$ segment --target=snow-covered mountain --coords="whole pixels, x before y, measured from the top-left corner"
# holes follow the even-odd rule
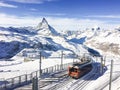
[[[56,36],[60,34],[54,29],[54,28],[50,26],[45,18],[43,18],[42,22],[40,22],[36,28],[38,30],[38,34],[41,35],[49,36],[50,35],[55,35]]]
[[[54,65],[61,65],[61,58],[57,58],[60,57],[62,52],[60,51],[63,51],[64,56],[63,63],[67,63],[72,62],[75,60],[79,60],[80,59],[66,58],[67,57],[73,57],[74,54],[78,55],[90,52],[90,53],[95,54],[101,55],[105,55],[106,60],[104,69],[104,73],[101,74],[101,70],[99,70],[100,65],[97,64],[101,62],[101,58],[91,57],[97,62],[96,65],[97,70],[98,68],[98,73],[95,74],[95,79],[91,80],[90,78],[91,83],[89,83],[85,89],[88,90],[88,89],[93,90],[103,86],[104,83],[109,82],[109,78],[108,76],[110,72],[110,59],[114,60],[113,67],[114,65],[113,74],[113,80],[117,76],[119,76],[119,68],[120,62],[119,57],[114,57],[116,56],[114,55],[120,56],[120,28],[118,28],[114,30],[104,30],[98,27],[97,28],[93,28],[80,31],[67,31],[63,33],[59,33],[49,25],[45,18],[43,18],[42,22],[39,23],[38,26],[34,27],[22,27],[18,28],[12,27],[7,28],[3,27],[0,27],[0,67],[1,65],[0,72],[0,78],[6,79],[18,76],[32,73],[37,70],[39,70],[39,54],[40,50],[42,52],[42,56],[47,57],[51,57],[48,59],[49,58],[42,59],[42,64],[41,62],[42,69],[50,67]],[[120,78],[116,78],[112,86],[114,85],[114,89],[119,87]],[[65,89],[70,87],[70,83],[69,86],[65,86]],[[3,79],[2,81],[0,80],[1,84],[3,83]],[[116,81],[118,81],[118,84],[116,84]],[[106,81],[106,82],[103,81],[107,80]],[[105,90],[107,90],[106,87]],[[93,87],[88,87],[91,86]]]
[[[95,36],[87,40],[85,44],[91,47],[91,46],[97,49],[98,50],[100,50],[101,52],[105,52],[103,53],[107,55],[109,52],[109,54],[120,55],[120,40],[119,42],[120,38],[120,31],[116,30],[104,30],[106,31],[102,31],[98,32],[97,36]]]
[[[23,55],[24,57],[25,53],[23,52],[29,53],[30,51],[32,52],[36,49],[38,49],[44,51],[44,56],[49,57],[47,56],[52,56],[52,54],[56,54],[53,52],[58,52],[62,50],[67,52],[68,56],[70,53],[70,55],[74,53],[78,55],[81,53],[86,53],[92,51],[97,50],[101,53],[107,54],[112,52],[114,54],[119,55],[120,53],[120,33],[119,29],[113,30],[103,30],[99,27],[93,29],[93,28],[80,31],[67,31],[62,34],[58,33],[52,26],[50,26],[45,18],[43,18],[42,22],[41,22],[35,27],[22,27],[18,28],[12,27],[4,28],[6,27],[0,27],[0,49],[1,55],[0,53],[0,58],[10,58],[18,54]]]
[[[92,29],[88,29],[81,31],[77,31],[73,33],[72,34],[67,36],[67,39],[70,39],[68,40],[78,43],[82,44],[81,43],[88,47],[96,50],[100,52],[100,53],[105,55],[110,54],[118,55],[119,57],[120,53],[120,40],[119,42],[120,38],[120,32],[119,28],[112,30],[106,30],[98,28],[93,30],[93,27]]]
[[[49,25],[45,18],[43,18],[42,22],[40,22],[37,26],[33,28],[34,27],[19,27],[21,28],[10,27],[8,28],[0,27],[0,51],[2,54],[1,53],[0,58],[10,58],[14,56],[19,54],[25,56],[26,56],[25,51],[28,55],[30,51],[32,52],[36,49],[38,49],[44,51],[45,54],[43,55],[47,57],[52,55],[55,52],[63,50],[65,52],[66,50],[69,56],[70,53],[70,55],[74,53],[79,54],[81,52],[87,52],[87,50],[81,45],[77,43],[71,41],[67,39],[59,33],[53,28]]]

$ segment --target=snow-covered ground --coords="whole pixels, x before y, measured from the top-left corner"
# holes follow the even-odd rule
[[[39,59],[28,61],[30,62],[18,62],[20,61],[24,61],[20,59],[23,59],[19,57],[17,57],[18,61],[11,61],[10,64],[8,60],[8,62],[6,61],[0,61],[1,66],[0,67],[0,79],[3,79],[1,80],[11,78],[17,76],[19,76],[25,74],[30,74],[31,72],[39,70]],[[58,65],[56,64],[60,65],[61,63],[61,58],[51,58],[47,59],[42,59],[42,64],[41,65],[42,69],[47,68],[51,66]],[[73,62],[73,59],[65,59],[64,57],[63,64]]]
[[[1,80],[2,80],[13,77],[28,73],[35,71],[39,69],[39,59],[37,59],[33,61],[25,62],[21,62],[21,63],[18,61],[23,61],[19,59],[23,59],[18,57],[17,57],[19,60],[15,62],[15,61],[12,62],[11,60],[11,63],[3,61],[1,61],[1,64],[5,65],[1,67],[0,68],[1,73],[0,76]],[[120,62],[119,57],[113,57],[107,56],[106,59],[106,63],[105,63],[107,70],[104,74],[95,80],[92,80],[87,86],[86,88],[85,86],[85,90],[97,90],[95,89],[100,90],[98,89],[104,86],[106,82],[109,82],[110,74],[110,68],[111,60],[115,61],[113,63],[113,79],[117,77],[118,77],[117,79],[112,82],[112,90],[120,90],[120,76],[119,78],[120,74],[120,70],[119,65],[120,67]],[[42,69],[45,68],[56,65],[61,63],[61,59],[59,58],[52,58],[48,59],[42,59]],[[64,57],[63,63],[66,63],[73,62],[73,59],[65,59]],[[108,84],[104,89],[104,90],[108,90],[109,86]],[[100,62],[100,59],[94,59],[95,61]]]
[[[120,90],[120,77],[117,76],[120,76],[120,40],[120,31],[118,30],[93,30],[89,29],[84,31],[77,31],[70,35],[62,35],[56,31],[53,27],[52,28],[44,18],[43,21],[35,28],[26,27],[22,28],[15,28],[11,27],[7,28],[0,27],[0,53],[1,51],[0,58],[0,81],[17,76],[25,74],[28,74],[34,71],[39,70],[39,59],[35,59],[35,58],[29,61],[25,62],[24,63],[25,59],[29,60],[30,56],[32,56],[37,55],[35,57],[39,55],[38,51],[36,54],[35,49],[37,49],[42,50],[44,54],[42,55],[45,57],[49,57],[48,59],[46,58],[42,59],[42,69],[59,64],[61,63],[61,59],[57,57],[61,57],[61,51],[65,51],[63,53],[65,54],[67,58],[63,58],[63,63],[66,63],[73,62],[73,59],[70,57],[74,54],[75,55],[79,55],[84,53],[88,53],[88,49],[86,48],[91,48],[97,50],[101,55],[106,56],[106,71],[103,75],[96,79],[91,81],[88,86],[83,89],[88,90],[98,90],[103,86],[104,86],[106,82],[109,82],[110,74],[110,66],[111,60],[114,60],[113,69],[113,79],[116,78],[112,83],[112,90]],[[110,85],[106,85],[104,89],[104,90],[108,90],[109,86]],[[55,56],[56,58],[51,58]],[[71,58],[72,59],[68,59],[68,57]],[[98,62],[100,62],[99,59]]]
[[[102,90],[109,90],[109,84],[106,85],[106,83],[109,83],[110,79],[110,74],[111,64],[111,60],[113,60],[113,70],[112,77],[113,79],[117,78],[117,79],[113,81],[111,86],[111,90],[120,90],[120,67],[119,69],[120,65],[120,58],[118,57],[113,57],[107,56],[106,58],[106,62],[105,66],[106,64],[106,69],[108,69],[104,72],[106,73],[102,73],[104,74],[95,80],[92,80],[87,86],[87,88],[86,86],[84,90],[100,90],[102,86],[103,87],[105,88]],[[99,60],[98,62],[100,62]]]

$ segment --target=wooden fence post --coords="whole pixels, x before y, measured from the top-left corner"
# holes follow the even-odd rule
[[[12,79],[12,85],[11,86],[15,85],[14,84],[14,78],[10,78]]]
[[[57,72],[59,69],[59,65],[57,65]]]
[[[5,80],[5,87],[4,85],[5,90],[7,89],[7,82]]]
[[[55,67],[55,71],[57,71],[56,68],[56,64]]]
[[[36,78],[37,76],[37,70],[36,72]]]
[[[33,77],[32,74],[31,72],[31,74],[31,81]]]
[[[26,73],[25,78],[26,84],[27,82],[27,75]]]
[[[21,84],[21,76],[19,76],[19,84]]]
[[[50,69],[52,69],[51,72],[53,72],[53,67]]]
[[[46,68],[47,72],[48,74],[48,68]]]

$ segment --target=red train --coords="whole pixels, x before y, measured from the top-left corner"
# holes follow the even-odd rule
[[[80,63],[76,63],[71,66],[68,67],[68,74],[70,77],[78,79],[79,78],[88,72],[92,69],[92,65],[90,64],[93,62],[89,61],[82,64]]]

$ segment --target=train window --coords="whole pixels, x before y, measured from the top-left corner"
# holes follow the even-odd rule
[[[75,68],[70,68],[69,71],[72,72],[77,72],[77,69]]]
[[[70,68],[69,70],[70,72],[74,72],[74,68]]]

